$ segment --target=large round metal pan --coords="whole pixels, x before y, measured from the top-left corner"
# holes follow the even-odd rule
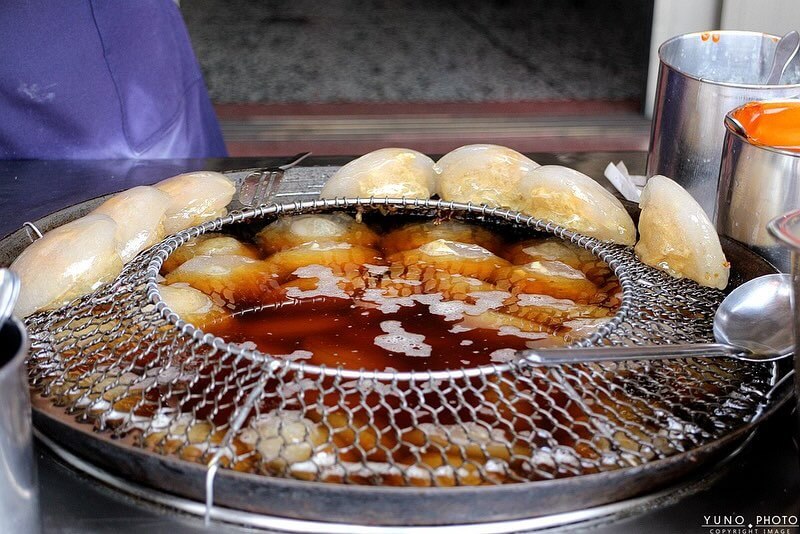
[[[288,518],[367,525],[450,525],[514,520],[582,509],[618,501],[662,488],[731,452],[762,420],[770,415],[792,395],[787,386],[776,392],[772,401],[758,418],[717,440],[692,450],[637,467],[560,479],[492,486],[443,488],[406,488],[346,485],[299,481],[221,470],[215,474],[213,489],[213,504],[231,509]],[[159,455],[97,433],[45,399],[33,395],[34,423],[39,430],[67,451],[109,473],[167,493],[202,502],[206,500],[207,469],[204,465]],[[775,272],[775,268],[759,256],[734,241],[723,239],[723,250],[733,265],[731,283],[736,285],[754,277]],[[34,223],[45,231],[83,215],[102,200],[96,199],[59,211]],[[21,229],[0,241],[0,264],[8,264],[29,242],[26,230]]]

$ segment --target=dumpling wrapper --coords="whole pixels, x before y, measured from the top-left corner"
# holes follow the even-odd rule
[[[366,224],[360,223],[348,214],[338,212],[327,214],[311,214],[283,217],[271,223],[256,234],[255,241],[266,254],[270,254],[312,242],[343,242],[370,247],[377,243],[379,238]]]
[[[286,250],[278,252],[268,258],[264,263],[270,266],[270,271],[275,274],[283,281],[291,274],[302,267],[311,266],[322,266],[332,269],[334,273],[338,275],[342,274],[354,276],[367,265],[379,265],[383,263],[382,254],[373,248],[341,242],[323,242],[311,241]]]
[[[258,416],[250,421],[249,426],[242,430],[239,437],[242,443],[253,447],[259,454],[263,462],[275,469],[283,469],[289,467],[290,472],[298,474],[301,479],[307,467],[317,450],[322,446],[329,449],[327,427],[323,424],[318,424],[304,417],[303,412],[295,410],[276,410]],[[333,454],[330,450],[324,454]]]
[[[165,236],[163,220],[167,209],[170,204],[170,197],[165,193],[153,187],[145,186],[139,186],[117,194],[107,200],[91,213],[107,215],[117,223],[116,237],[118,253],[124,264],[134,258],[139,252],[156,243]]]
[[[203,328],[209,323],[222,321],[229,317],[228,313],[222,308],[213,302],[209,296],[185,283],[169,285],[159,284],[158,289],[163,302],[182,319]]]
[[[492,206],[503,206],[518,210],[523,198],[520,189],[521,180],[540,165],[515,150],[497,145],[477,144],[463,146],[448,153],[436,163],[440,173],[437,179],[437,192],[442,199],[464,203],[485,204]]]
[[[25,317],[37,311],[56,308],[96,289],[106,282],[113,280],[121,271],[123,264],[118,254],[116,237],[117,225],[110,217],[100,214],[90,214],[48,232],[25,249],[9,268],[21,278],[20,295],[14,311],[18,317]]]
[[[607,264],[594,255],[589,251],[570,242],[553,237],[544,239],[538,238],[523,241],[505,249],[503,257],[515,265],[523,265],[535,261],[558,261],[583,272],[593,282],[600,285],[604,285],[605,281],[610,275],[611,271]]]
[[[550,165],[540,167],[523,178],[519,186],[524,197],[520,210],[535,217],[551,221],[579,233],[605,241],[631,246],[636,242],[636,228],[632,219],[621,203],[614,195],[593,179],[575,170],[563,166]]]
[[[510,266],[509,262],[497,256],[488,250],[476,244],[463,243],[442,239],[438,239],[423,245],[416,249],[403,251],[393,254],[388,257],[390,264],[391,274],[395,276],[401,274],[412,277],[429,268],[443,270],[453,275],[462,275],[484,281],[488,280],[498,269]]]
[[[426,155],[410,149],[400,148],[384,148],[366,154],[344,165],[325,184],[320,194],[320,198],[365,197],[420,198],[429,199],[435,191],[435,180],[434,161]]]
[[[154,184],[155,188],[167,194],[171,200],[165,214],[164,227],[166,234],[173,234],[182,230],[225,215],[227,206],[231,201],[235,192],[235,184],[221,173],[209,171],[200,171],[178,175]]]
[[[679,185],[665,176],[657,175],[649,179],[642,193],[640,202],[641,212],[639,223],[640,239],[635,248],[636,255],[642,262],[664,271],[677,278],[688,278],[703,286],[724,289],[728,282],[730,265],[724,256],[718,234],[705,212],[689,193]]]
[[[468,224],[455,220],[444,220],[413,223],[405,225],[382,236],[381,245],[385,253],[390,254],[420,247],[428,243],[441,239],[458,242],[476,244],[494,253],[501,249],[502,239],[487,229],[475,224]]]
[[[240,241],[234,237],[217,233],[207,233],[200,235],[177,248],[163,263],[161,271],[165,273],[171,272],[187,261],[197,256],[209,256],[230,255],[243,256],[258,260],[260,256],[255,246]]]
[[[185,283],[211,297],[214,302],[237,306],[273,302],[280,292],[279,285],[276,281],[270,265],[263,261],[236,255],[219,255],[215,256],[195,256],[165,276],[166,284]]]
[[[548,295],[557,299],[567,299],[580,303],[599,303],[606,297],[597,286],[586,277],[584,273],[559,261],[540,260],[531,262],[525,265],[508,267],[496,270],[491,280],[500,290],[511,290],[516,294],[520,292],[529,294]]]

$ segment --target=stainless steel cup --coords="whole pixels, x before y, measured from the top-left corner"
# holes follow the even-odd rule
[[[795,398],[797,402],[796,421],[796,435],[800,444],[800,314],[798,314],[798,303],[800,303],[800,209],[781,216],[771,221],[768,225],[769,232],[785,247],[791,252],[791,265],[794,305],[795,352],[794,363],[795,372],[794,376]]]
[[[786,99],[800,96],[800,54],[790,63],[782,79],[783,85],[762,85],[769,72],[778,37],[756,32],[734,31],[718,31],[677,36],[663,43],[659,49],[660,66],[647,166],[647,175],[663,174],[671,178],[687,189],[713,220],[722,145],[725,133],[723,121],[727,112],[750,101],[780,98]]]
[[[791,268],[791,252],[770,235],[767,226],[770,221],[786,212],[800,207],[800,153],[754,144],[748,140],[732,117],[737,110],[733,110],[725,116],[725,134],[721,156],[717,197],[717,209],[716,224],[719,233],[739,241],[757,252],[775,265],[781,272],[789,272]]]
[[[16,318],[5,322],[0,329],[0,533],[36,533],[40,530],[37,483],[33,453],[31,407],[28,385],[24,362],[28,352],[28,340],[24,326]]]

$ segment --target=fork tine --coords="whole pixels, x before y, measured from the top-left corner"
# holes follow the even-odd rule
[[[292,157],[288,163],[280,166],[252,172],[245,177],[241,184],[239,194],[239,201],[243,206],[250,207],[258,206],[265,203],[277,194],[279,188],[285,172],[287,170],[298,164],[306,158],[311,155],[311,152],[303,152]]]
[[[258,206],[266,203],[276,195],[285,172],[281,169],[273,169],[248,175],[242,185],[242,191],[240,194],[240,202],[244,205],[250,207]]]
[[[239,202],[245,206],[252,206],[258,184],[259,178],[262,173],[261,171],[255,171],[247,175],[243,180],[240,187],[239,196]]]
[[[252,201],[252,205],[255,206],[261,205],[269,193],[269,183],[272,172],[264,171],[260,173]]]

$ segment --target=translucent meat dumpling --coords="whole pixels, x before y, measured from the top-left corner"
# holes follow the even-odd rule
[[[582,272],[558,261],[550,261],[542,260],[519,266],[512,266],[497,270],[491,279],[499,289],[510,290],[514,293],[524,293],[542,295],[548,295],[557,299],[567,299],[581,303],[593,303],[602,301],[605,296]]]
[[[531,333],[552,334],[557,330],[546,324],[536,322],[531,319],[508,313],[504,311],[489,310],[476,315],[465,315],[458,325],[465,328],[473,329],[477,328],[508,332],[509,330],[513,331]],[[541,336],[533,336],[537,338]]]
[[[515,265],[523,265],[535,261],[559,261],[586,274],[588,278],[594,282],[599,282],[605,277],[610,276],[611,272],[607,264],[587,250],[572,243],[558,238],[547,238],[527,240],[516,244],[506,250],[503,256]]]
[[[484,484],[486,479],[498,484],[510,480],[509,473],[516,473],[516,458],[531,458],[532,452],[529,443],[508,438],[507,429],[494,427],[483,421],[468,421],[458,424],[450,424],[434,423],[422,423],[402,434],[403,445],[408,445],[413,454],[414,462],[418,456],[420,465],[425,465],[424,469],[409,470],[408,475],[411,485],[422,486],[471,486]],[[506,400],[491,400],[502,410],[518,399]],[[496,392],[495,388],[486,388],[485,396]],[[452,400],[453,404],[464,400]]]
[[[117,223],[116,237],[118,253],[124,264],[134,258],[138,253],[161,240],[165,234],[163,221],[165,213],[170,204],[170,199],[167,194],[153,187],[145,186],[139,186],[117,194],[107,200],[92,212],[107,215]]]
[[[559,261],[579,270],[582,263],[591,262],[597,258],[589,251],[558,238],[543,238],[526,240],[515,244],[507,249],[503,256],[517,266],[539,260]]]
[[[178,248],[165,260],[162,266],[162,272],[169,273],[193,257],[202,255],[207,256],[230,255],[242,256],[254,259],[258,259],[260,255],[256,247],[242,242],[231,236],[215,233],[206,233],[194,238]]]
[[[667,177],[656,175],[649,179],[640,199],[641,214],[639,221],[640,239],[635,248],[636,255],[645,263],[662,270],[677,278],[687,277],[704,286],[724,289],[728,283],[729,265],[723,253],[719,238],[713,225],[704,211],[685,189]]]
[[[457,202],[509,207],[518,211],[522,197],[520,186],[522,178],[538,167],[537,163],[516,151],[502,146],[483,144],[462,146],[448,153],[436,163],[440,173],[437,180],[437,192],[442,199]]]
[[[517,295],[515,302],[509,304],[503,311],[510,314],[544,325],[553,326],[560,326],[566,321],[578,318],[595,318],[608,317],[612,312],[607,308],[589,304],[580,304],[568,299],[560,299],[545,295],[521,293]]]
[[[314,462],[314,453],[321,452],[326,455],[331,454],[330,447],[325,446],[328,440],[327,427],[305,418],[303,412],[290,410],[281,410],[262,414],[251,420],[248,426],[242,430],[238,438],[242,443],[251,447],[259,453],[260,459],[268,468],[277,473],[287,470],[296,477],[313,479],[318,468]]]
[[[449,273],[472,277],[485,281],[491,278],[496,270],[510,265],[507,261],[495,255],[488,250],[478,245],[439,239],[423,245],[417,249],[399,252],[388,257],[391,267],[392,277],[402,274],[406,277],[413,277],[427,268],[435,268]]]
[[[343,242],[370,247],[375,245],[380,238],[365,224],[357,222],[354,218],[344,213],[339,212],[328,214],[312,214],[284,217],[279,219],[268,225],[255,236],[255,241],[266,254],[270,254],[312,242]]]
[[[507,445],[511,441],[501,428],[490,428],[488,424],[469,421],[459,425],[449,425],[425,423],[420,424],[413,430],[404,434],[403,439],[422,449],[429,448],[441,455],[441,451],[445,451],[449,462],[457,462],[462,458],[462,450],[468,459],[483,464],[492,459],[508,462],[513,454],[523,457],[530,457],[530,449],[527,445],[514,442],[512,446]],[[435,461],[434,466],[438,467],[440,461]],[[426,455],[422,455],[424,462]]]
[[[238,306],[274,302],[280,292],[276,277],[271,270],[271,266],[262,261],[243,256],[227,255],[217,256],[197,256],[184,263],[165,277],[166,284],[185,283],[213,298],[215,303],[229,304]]]
[[[430,198],[435,191],[435,173],[433,160],[420,152],[403,148],[385,148],[371,152],[352,161],[340,168],[325,184],[320,194],[320,198],[357,197]]]
[[[329,268],[337,275],[344,275],[348,277],[356,276],[361,268],[366,264],[379,265],[383,263],[382,256],[377,250],[364,246],[347,243],[325,242],[320,243],[315,241],[276,253],[264,261],[269,264],[272,271],[278,275],[279,279],[283,280],[298,269],[305,266],[316,265]]]
[[[523,178],[520,184],[523,201],[520,210],[535,217],[552,221],[573,231],[605,241],[631,246],[636,242],[636,228],[630,216],[618,199],[595,180],[575,170],[563,166],[549,165],[538,168]]]
[[[565,332],[563,339],[567,344],[576,342],[589,336],[595,333],[599,327],[608,322],[611,318],[578,318],[565,322],[563,326],[569,329],[569,331]]]
[[[473,243],[493,252],[498,252],[502,244],[502,239],[488,230],[479,226],[452,220],[445,220],[409,224],[385,234],[381,241],[384,252],[388,254],[414,249],[431,242],[440,239],[465,243]]]
[[[122,262],[118,254],[116,238],[117,224],[107,215],[91,214],[52,230],[26,248],[9,268],[19,276],[21,284],[19,299],[15,308],[15,315],[25,317],[39,310],[56,308],[98,288],[104,283],[113,280],[122,270]]]
[[[183,320],[202,328],[211,323],[220,323],[229,317],[228,313],[219,306],[207,295],[185,283],[178,283],[173,285],[165,285],[159,284],[158,289],[161,297],[165,304]]]
[[[382,297],[399,298],[420,294],[441,294],[443,299],[447,301],[452,300],[476,300],[474,293],[484,293],[497,290],[493,285],[471,277],[436,270],[432,272],[416,272],[408,273],[402,278],[383,277],[375,284]]]
[[[235,192],[235,184],[221,173],[209,171],[199,171],[179,175],[166,179],[154,185],[155,188],[167,194],[170,198],[170,204],[165,212],[164,229],[167,234],[172,234],[182,230],[225,215],[227,206],[231,201]]]

